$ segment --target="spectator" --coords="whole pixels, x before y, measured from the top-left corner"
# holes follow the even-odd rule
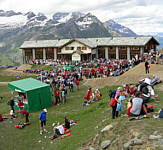
[[[139,116],[141,113],[142,107],[143,109],[145,112],[146,114],[147,112],[145,106],[143,104],[143,99],[141,97],[141,92],[137,91],[135,94],[135,98],[133,98],[132,103],[132,107],[130,111],[130,116]]]
[[[46,119],[47,109],[42,109],[44,110],[40,113],[39,118],[41,125],[40,131],[40,135],[44,134],[43,133],[43,131],[47,132],[46,128],[45,130],[46,123]]]
[[[29,120],[28,116],[29,118],[29,113],[25,110],[21,110],[22,115],[25,116],[26,120],[26,124],[29,124]]]

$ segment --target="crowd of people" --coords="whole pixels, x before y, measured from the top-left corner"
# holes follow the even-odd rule
[[[153,106],[148,104],[148,101],[149,103],[151,99],[156,99],[158,95],[156,95],[154,89],[154,85],[158,84],[159,83],[163,81],[158,77],[154,75],[152,79],[148,78],[145,78],[140,81],[139,82],[136,86],[130,85],[132,86],[126,85],[122,86],[124,87],[119,87],[115,90],[111,90],[109,94],[110,100],[109,104],[112,108],[112,118],[118,117],[119,112],[121,112],[122,104],[123,103],[122,101],[129,97],[129,100],[127,106],[127,115],[136,117],[147,113],[153,110]]]
[[[50,85],[51,89],[52,95],[55,99],[55,101],[53,101],[53,105],[66,104],[67,100],[66,96],[68,92],[74,92],[74,86],[76,86],[76,91],[80,91],[79,84],[84,78],[87,79],[103,77],[116,76],[122,75],[125,72],[132,68],[136,65],[140,63],[140,60],[134,59],[130,61],[126,60],[115,60],[97,59],[93,59],[95,60],[84,62],[76,62],[70,63],[66,61],[55,61],[45,60],[47,61],[39,60],[32,61],[29,63],[33,64],[38,65],[42,64],[54,66],[54,69],[47,71],[35,69],[27,70],[25,72],[38,74],[37,79],[42,81]],[[128,98],[127,110],[126,114],[129,116],[136,117],[141,115],[146,114],[153,110],[153,106],[149,105],[148,102],[152,99],[156,99],[157,97],[154,90],[155,85],[161,82],[160,78],[154,75],[153,78],[145,78],[138,82],[136,86],[134,85],[123,85],[123,87],[118,87],[117,89],[113,89],[109,91],[109,104],[112,108],[112,120],[119,116],[119,114],[122,110],[123,101]],[[75,122],[72,120],[68,120],[65,116],[64,120],[65,124],[58,123],[54,128],[54,134],[51,139],[54,139],[69,132],[71,126]],[[102,95],[98,88],[93,91],[90,87],[82,99],[84,99],[83,106],[87,106],[94,102],[101,100]],[[39,116],[40,126],[40,134],[43,135],[43,132],[47,132],[46,127],[46,121],[47,109],[43,109]],[[23,100],[18,100],[18,107],[21,118],[25,117],[25,124],[29,124],[29,113],[24,109],[23,105]],[[14,103],[14,99],[12,99],[8,102],[11,108],[10,114],[12,119],[16,118],[15,114]],[[149,61],[145,61],[145,68],[146,74],[149,73],[150,66],[148,62]],[[71,70],[63,68],[64,65],[69,66],[71,65],[77,67]],[[22,95],[21,95],[22,99],[26,98]]]

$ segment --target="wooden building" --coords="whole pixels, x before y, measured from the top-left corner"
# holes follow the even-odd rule
[[[118,59],[127,59],[129,60],[136,56],[134,55],[142,56],[145,54],[143,53],[148,53],[152,50],[156,50],[157,45],[159,45],[158,41],[155,38],[151,37],[107,37],[105,38],[84,38],[68,39],[48,40],[30,41],[26,41],[21,45],[20,49],[22,49],[23,55],[23,62],[25,63],[31,60],[40,59],[47,60],[45,59],[50,59],[55,60],[59,59],[71,61],[77,61],[90,60],[94,58]]]

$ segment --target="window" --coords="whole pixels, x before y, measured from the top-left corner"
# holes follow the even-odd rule
[[[137,46],[133,47],[133,50],[139,50],[139,48],[140,47]]]
[[[67,50],[71,49],[69,47],[65,47],[66,51]]]
[[[119,49],[122,50],[126,50],[126,47],[124,46],[120,46]]]
[[[65,50],[74,50],[74,47],[65,47]]]
[[[81,50],[81,47],[77,47],[77,50]]]
[[[87,50],[87,47],[85,46],[81,48],[83,49],[81,50]]]

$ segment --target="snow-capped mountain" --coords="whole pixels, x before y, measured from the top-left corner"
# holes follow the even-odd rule
[[[111,19],[105,22],[105,23],[108,27],[109,28],[114,31],[118,33],[123,36],[136,36],[136,33],[135,33],[131,30],[130,29],[115,22],[115,21]]]
[[[53,14],[50,18],[41,13],[36,14],[32,12],[25,13],[10,11],[6,11],[0,10],[0,51],[1,55],[4,55],[10,58],[18,54],[14,52],[20,52],[19,48],[22,43],[26,40],[43,40],[63,38],[74,38],[99,37],[122,36],[126,35],[129,36],[129,30],[123,26],[119,25],[112,21],[107,21],[107,25],[102,22],[95,16],[89,13],[85,14],[79,12],[75,12],[67,13],[60,12]],[[130,31],[131,35],[137,35]]]

